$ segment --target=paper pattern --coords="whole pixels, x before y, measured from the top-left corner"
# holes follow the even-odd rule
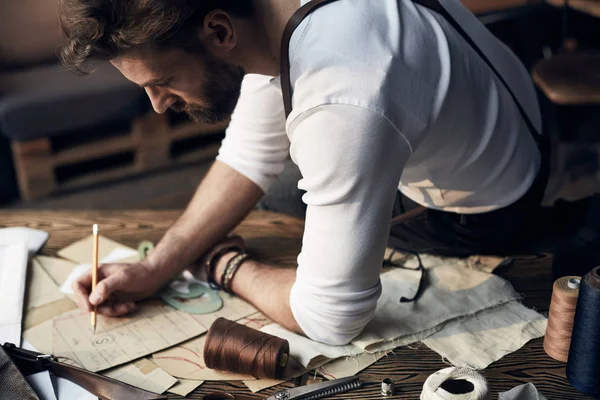
[[[235,320],[256,312],[254,308],[243,301],[231,296],[224,296],[224,307],[216,313],[201,315],[186,314],[157,301],[151,301],[139,304],[136,312],[123,318],[109,318],[99,314],[97,330],[93,335],[90,324],[90,314],[84,311],[78,310],[54,318],[54,330],[53,355],[64,356],[75,360],[87,369],[94,372],[117,366],[176,345],[206,332],[214,320],[220,316]]]
[[[43,256],[36,256],[35,259],[43,268],[48,274],[52,278],[56,285],[61,286],[65,282],[69,275],[72,271],[77,265],[76,263],[58,258]]]
[[[163,370],[147,359],[143,358],[133,363],[125,365],[103,373],[103,375],[156,394],[162,394],[177,383],[177,379],[168,374]]]
[[[39,257],[36,257],[31,260],[30,267],[29,282],[27,290],[27,308],[25,314],[23,325],[23,330],[27,330],[48,320],[56,316],[77,308],[76,304],[68,297],[61,293],[57,285],[39,261]]]
[[[291,379],[297,378],[306,372],[306,369],[301,365],[297,361],[290,357],[285,371],[283,380],[267,379],[258,379],[246,381],[242,382],[254,393],[258,392],[260,391],[280,384]]]
[[[36,258],[34,258],[31,263],[31,270],[29,276],[30,277],[27,292],[27,310],[42,306],[65,298],[54,281],[42,266]]]
[[[23,332],[23,339],[28,342],[37,351],[44,354],[53,354],[53,321],[54,320],[50,319],[40,324],[28,329]]]
[[[184,397],[193,391],[198,387],[204,383],[203,381],[187,380],[183,379],[179,379],[178,383],[177,383],[167,391],[167,392],[179,395]]]
[[[206,335],[204,335],[174,347],[154,354],[152,358],[155,363],[170,374],[178,378],[208,381],[229,381],[254,380],[255,378],[245,375],[222,371],[213,370],[206,367],[203,354]],[[239,319],[228,318],[228,319],[235,320],[239,323],[253,328],[258,329],[270,322],[265,316],[259,313],[255,313],[245,318]]]
[[[21,333],[24,303],[28,257],[28,250],[25,242],[19,242],[5,246],[0,246],[0,343],[10,342],[17,346],[21,346]]]
[[[99,260],[109,259],[105,262],[134,262],[138,260],[138,253],[136,250],[118,243],[99,234],[99,239],[98,256]],[[79,264],[91,264],[93,251],[93,235],[91,235],[59,251],[58,254],[61,257]],[[115,251],[117,251],[118,259],[114,259]]]
[[[92,264],[81,264],[74,267],[62,284],[61,283],[60,292],[67,294],[73,294],[72,286],[74,282],[92,268]],[[132,257],[132,251],[137,258],[137,252],[131,249],[119,247],[115,248],[98,262],[101,264],[105,264],[118,262],[122,262],[122,261]]]
[[[495,308],[483,311],[467,319],[459,321],[453,321],[445,325],[443,329],[429,338],[422,341],[425,345],[442,356],[455,366],[481,370],[487,368],[490,364],[519,349],[532,339],[543,337],[546,329],[547,319],[542,315],[524,306],[518,300]]]
[[[62,356],[76,360],[78,364],[93,372],[99,371],[120,365],[182,342],[205,332],[207,328],[192,316],[178,311],[166,305],[156,302],[149,302],[138,305],[138,310],[130,316],[119,318],[109,318],[99,314],[95,335],[92,331],[90,324],[90,313],[80,310],[67,313],[54,319],[53,332],[54,339],[53,346],[55,356]]]

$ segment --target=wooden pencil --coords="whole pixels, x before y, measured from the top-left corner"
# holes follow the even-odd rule
[[[94,223],[93,228],[93,248],[92,271],[92,293],[95,289],[97,284],[98,278],[98,242],[99,244],[98,235],[98,225]],[[91,323],[94,333],[96,329],[97,315],[97,308],[95,305],[91,315]]]

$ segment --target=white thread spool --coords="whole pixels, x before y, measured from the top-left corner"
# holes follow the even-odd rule
[[[420,398],[422,400],[490,400],[491,398],[487,381],[481,374],[474,370],[463,368],[450,367],[439,371],[428,377],[424,385]]]

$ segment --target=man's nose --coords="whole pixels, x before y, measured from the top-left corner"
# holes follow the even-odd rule
[[[148,96],[156,113],[161,114],[165,112],[176,102],[176,98],[172,95],[165,91],[159,88],[147,87],[145,89]]]

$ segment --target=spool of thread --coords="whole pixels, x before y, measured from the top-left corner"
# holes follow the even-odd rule
[[[566,373],[568,380],[575,388],[584,393],[596,397],[600,397],[600,267],[597,267],[585,276],[582,280],[578,299]]]
[[[544,340],[544,349],[549,356],[559,361],[567,362],[574,322],[575,314],[581,281],[581,277],[575,276],[567,276],[558,279],[554,282],[547,328]]]
[[[289,357],[289,345],[288,341],[262,332],[223,318],[218,318],[211,326],[207,335],[204,348],[204,360],[207,367],[212,369],[250,375],[257,378],[282,379]]]
[[[474,370],[463,368],[450,367],[441,370],[428,377],[424,385],[420,398],[422,400],[490,400],[491,396],[489,389],[487,380],[481,374]]]

